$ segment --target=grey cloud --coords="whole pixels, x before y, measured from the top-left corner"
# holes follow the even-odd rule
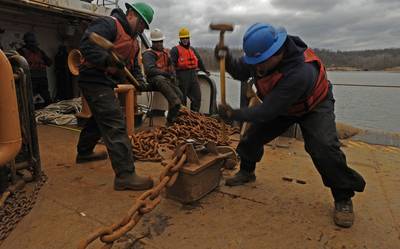
[[[165,42],[167,47],[174,46],[178,41],[178,31],[180,27],[185,26],[191,30],[192,37],[191,41],[194,46],[214,47],[218,39],[218,32],[210,31],[208,27],[210,22],[229,22],[235,24],[235,31],[226,34],[226,43],[234,47],[241,47],[243,34],[250,25],[256,22],[268,22],[275,25],[287,27],[289,34],[298,35],[308,44],[312,47],[345,50],[383,48],[388,47],[400,47],[398,36],[400,32],[398,25],[400,21],[400,1],[396,0],[340,0],[336,1],[326,0],[315,1],[309,0],[299,0],[295,1],[283,0],[273,0],[269,2],[265,0],[251,0],[247,1],[229,0],[212,1],[208,0],[189,1],[179,0],[168,1],[160,0],[147,0],[155,9],[155,16],[151,28],[157,27],[163,30],[167,38]]]
[[[323,12],[328,11],[335,7],[337,5],[345,1],[341,0],[295,0],[297,1],[289,0],[271,0],[271,4],[276,7],[281,9],[290,10],[303,11],[308,12],[312,11]]]
[[[375,2],[377,4],[389,4],[400,5],[400,2],[397,0],[375,0],[372,2]]]

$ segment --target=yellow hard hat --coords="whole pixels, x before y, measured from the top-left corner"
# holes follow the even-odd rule
[[[179,38],[190,38],[190,33],[188,28],[184,27],[180,29],[179,32]]]

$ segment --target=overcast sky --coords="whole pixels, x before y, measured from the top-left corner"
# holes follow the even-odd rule
[[[178,40],[178,29],[185,26],[191,30],[191,42],[193,46],[214,47],[218,39],[218,32],[208,30],[210,22],[222,22],[235,24],[234,32],[225,34],[227,45],[234,47],[241,47],[243,34],[250,25],[256,22],[266,22],[286,28],[289,34],[300,36],[311,48],[325,48],[335,50],[352,50],[400,47],[400,0],[219,0],[215,1],[207,0],[146,0],[155,9],[155,15],[150,28],[160,28],[166,35],[165,47],[175,46]],[[120,4],[122,7],[127,0],[120,0]]]

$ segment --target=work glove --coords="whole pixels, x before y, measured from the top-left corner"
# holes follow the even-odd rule
[[[206,71],[203,72],[209,77],[211,74],[210,72],[206,70]]]
[[[174,74],[172,75],[171,76],[171,82],[176,85],[178,85],[178,82],[175,74]]]
[[[139,83],[139,86],[137,90],[141,92],[144,92],[151,91],[151,87],[149,83],[142,81],[137,82]]]
[[[222,46],[222,47],[218,44],[217,44],[214,50],[214,55],[217,60],[219,60],[224,57],[228,57],[229,55],[229,48],[226,46]]]
[[[234,114],[234,110],[230,105],[226,104],[219,104],[218,107],[218,113],[221,118],[225,120],[232,120]]]

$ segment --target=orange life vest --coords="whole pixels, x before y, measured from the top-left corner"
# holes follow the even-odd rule
[[[317,62],[319,68],[319,72],[317,81],[314,86],[310,94],[305,98],[299,101],[294,104],[289,108],[288,113],[292,115],[301,115],[313,109],[326,98],[329,88],[329,84],[326,75],[325,67],[323,66],[322,62],[310,48],[307,48],[304,52],[304,62],[309,63]],[[258,79],[256,83],[257,92],[262,98],[272,91],[274,87],[278,84],[283,75],[283,74],[277,71],[267,76],[259,79]]]
[[[193,50],[189,47],[190,48],[186,48],[180,45],[179,45],[177,46],[176,46],[178,50],[178,61],[176,67],[177,70],[198,69],[198,59],[195,54]]]
[[[164,47],[163,51],[159,51],[152,49],[147,49],[150,51],[156,54],[157,58],[156,65],[157,68],[164,72],[170,73],[174,71],[174,69],[170,61],[169,50],[165,48]]]
[[[117,54],[120,59],[124,61],[125,64],[128,69],[133,69],[135,57],[138,53],[139,49],[139,44],[137,39],[133,38],[128,34],[125,31],[122,25],[116,17],[110,16],[115,21],[117,32],[116,37],[113,43],[114,47],[113,51]],[[91,63],[84,59],[83,60],[82,64],[88,67],[95,67],[101,69],[106,69],[101,67],[95,66]],[[110,74],[115,74],[117,71],[113,68],[106,71]]]
[[[138,53],[139,49],[139,44],[137,39],[136,38],[132,38],[129,34],[126,33],[122,25],[117,18],[113,17],[111,17],[115,20],[117,31],[117,33],[115,41],[113,42],[114,46],[114,50],[122,60],[124,60],[127,64],[128,68],[131,68],[133,66],[135,57]]]
[[[31,70],[45,71],[46,69],[46,65],[44,61],[43,56],[40,50],[34,51],[28,50],[30,49],[23,48],[22,50],[24,54],[23,55],[27,61]]]

